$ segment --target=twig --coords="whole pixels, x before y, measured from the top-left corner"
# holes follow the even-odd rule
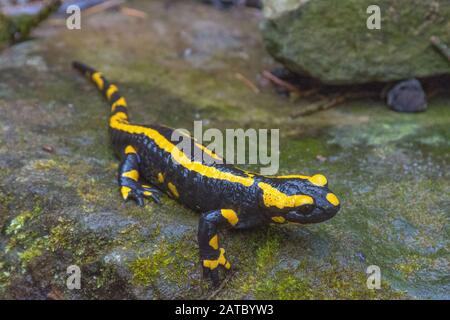
[[[432,36],[430,39],[431,42],[438,51],[450,61],[450,48],[442,41],[436,36]]]
[[[315,88],[305,91],[302,92],[302,97],[308,97],[313,95],[319,92],[321,90],[318,88]]]
[[[258,94],[260,91],[258,87],[250,80],[240,73],[236,72],[235,75],[236,79],[240,80],[241,81],[256,94]]]
[[[425,16],[424,22],[415,30],[414,35],[417,36],[422,33],[422,31],[435,21],[438,17],[439,15],[439,3],[436,2],[432,2],[429,10]]]
[[[111,0],[107,1],[91,7],[85,10],[84,10],[83,14],[86,16],[92,15],[106,10],[111,8],[116,7],[124,3],[124,1],[122,0]]]
[[[228,273],[228,274],[217,289],[212,292],[208,297],[204,297],[207,299],[205,300],[210,300],[214,298],[225,286],[235,273],[235,270],[234,272]]]
[[[428,99],[431,99],[432,98],[441,92],[444,91],[442,88],[433,88],[435,89],[431,89],[427,94]]]
[[[347,96],[343,95],[341,96],[335,97],[331,99],[323,99],[317,102],[311,104],[294,113],[290,114],[292,118],[297,118],[301,116],[308,115],[309,115],[316,112],[324,110],[329,109],[345,101]]]
[[[301,116],[308,115],[316,112],[325,110],[330,109],[342,103],[351,99],[365,98],[374,97],[378,96],[378,94],[371,92],[359,92],[357,93],[344,93],[333,97],[329,99],[325,98],[319,101],[309,105],[296,112],[291,114],[291,117],[295,119]]]
[[[274,83],[280,86],[285,88],[290,91],[295,93],[300,94],[300,90],[295,86],[277,77],[270,72],[266,70],[265,69],[262,73],[263,76]]]
[[[128,16],[140,18],[145,18],[147,17],[147,13],[143,11],[132,8],[126,7],[122,7],[120,12]]]
[[[64,300],[64,296],[58,289],[54,288],[47,294],[47,298],[53,300]]]

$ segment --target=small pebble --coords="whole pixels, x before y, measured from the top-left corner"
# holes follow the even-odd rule
[[[53,153],[54,152],[54,148],[50,145],[43,145],[42,148],[42,150],[49,153]]]

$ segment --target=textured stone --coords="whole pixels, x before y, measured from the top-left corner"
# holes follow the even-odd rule
[[[450,65],[431,47],[429,39],[433,35],[439,36],[444,42],[450,43],[450,2],[446,0],[425,1],[421,0],[400,1],[390,0],[380,0],[375,3],[381,8],[381,30],[369,30],[365,24],[369,15],[365,10],[375,2],[369,0],[348,0],[344,1],[328,0],[266,0],[264,10],[266,18],[262,28],[263,35],[268,51],[279,61],[291,70],[301,74],[307,74],[319,79],[324,83],[335,84],[349,84],[376,81],[394,81],[417,77],[426,77],[450,72]]]

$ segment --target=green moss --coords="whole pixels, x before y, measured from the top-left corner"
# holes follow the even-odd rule
[[[13,24],[11,20],[0,13],[0,50],[4,48],[11,40],[13,35]]]
[[[249,272],[245,278],[236,279],[236,284],[239,284],[239,290],[245,293],[249,293],[254,291],[256,285],[260,279],[265,279],[268,275],[268,273],[278,261],[280,242],[280,236],[273,231],[275,230],[270,230],[265,233],[265,237],[261,239],[261,231],[257,242],[255,242],[256,250],[255,254],[249,255],[250,261],[245,261]],[[242,250],[248,251],[249,247],[242,248]],[[249,252],[253,252],[250,248]]]
[[[11,273],[9,269],[3,261],[0,261],[0,296],[2,296],[3,291],[8,287],[10,283],[10,279]]]
[[[169,245],[169,250],[171,258],[171,263],[167,266],[165,274],[167,279],[179,285],[185,285],[191,281],[192,275],[192,270],[196,265],[198,261],[198,249],[196,243],[192,238],[183,237],[182,239],[175,241]],[[200,284],[197,283],[193,283],[192,286],[196,286]]]
[[[281,275],[278,273],[275,279],[270,278],[264,279],[255,290],[256,296],[261,299],[280,299],[284,300],[303,299],[312,299],[314,296],[314,291],[311,284],[308,279],[300,279],[286,273]]]
[[[277,272],[274,277],[262,279],[257,285],[255,289],[255,295],[257,299],[284,299],[294,300],[325,299],[397,299],[405,297],[403,293],[394,291],[390,288],[388,284],[382,282],[382,288],[378,290],[370,289],[366,288],[366,282],[367,278],[364,272],[347,268],[332,268],[308,269],[313,274],[295,274],[295,271],[288,272],[284,271]]]
[[[101,169],[86,162],[80,161],[70,163],[63,159],[58,159],[57,167],[67,178],[68,184],[71,187],[75,188],[76,195],[82,202],[82,206],[85,212],[94,212],[97,206],[107,207],[111,203],[111,199],[115,199],[120,202],[120,196],[115,182],[110,181],[106,182],[102,178],[105,172],[114,175],[111,165]]]
[[[71,249],[72,242],[71,238],[74,234],[75,226],[70,222],[60,218],[60,223],[51,229],[49,237],[48,247],[51,251],[55,251],[59,249]]]
[[[256,253],[256,260],[257,272],[263,272],[277,260],[279,249],[280,244],[278,239],[275,237],[267,240],[264,245],[259,248]]]
[[[390,0],[381,0],[376,3],[381,8],[381,30],[367,30],[366,23],[368,16],[366,9],[374,3],[369,0],[348,0],[344,3],[337,1],[316,0],[309,1],[292,11],[286,11],[278,16],[268,20],[264,25],[263,34],[268,50],[280,61],[295,72],[311,75],[326,83],[339,84],[360,83],[374,81],[387,81],[429,76],[448,72],[450,66],[430,45],[429,39],[433,35],[438,35],[445,43],[450,40],[447,22],[450,15],[450,8],[444,0],[434,2],[433,4],[419,0],[412,0],[405,4]],[[265,0],[269,6],[279,0]],[[429,20],[424,22],[423,16],[430,16]],[[439,6],[438,15],[434,5]]]
[[[168,253],[162,248],[158,247],[158,249],[150,255],[145,257],[139,257],[133,261],[129,263],[129,267],[133,275],[132,282],[136,285],[148,286],[157,278],[160,273],[160,269],[166,266],[173,260],[168,257]]]
[[[112,241],[106,237],[80,231],[80,225],[71,226],[70,224],[66,226],[55,227],[58,229],[52,231],[49,245],[49,249],[53,251],[57,255],[61,254],[61,252],[71,252],[73,261],[79,265],[83,265],[96,262],[102,257],[105,251],[110,249],[112,245]]]
[[[26,267],[33,259],[42,255],[44,251],[48,248],[48,237],[44,237],[38,238],[27,248],[23,251],[18,254],[20,259],[21,259],[22,265],[24,267]]]
[[[29,211],[25,211],[14,218],[9,225],[6,230],[6,234],[8,235],[15,234],[23,227],[26,221],[32,217],[32,213]]]
[[[34,15],[22,15],[16,16],[11,18],[13,28],[10,29],[11,35],[11,40],[15,42],[25,40],[29,35],[32,29],[36,26],[43,21],[55,11],[60,7],[61,1],[53,1],[49,3],[36,14]]]
[[[37,216],[42,213],[42,209],[41,204],[37,200],[32,210],[27,210],[21,213],[14,218],[10,223],[5,232],[6,232],[7,235],[17,235],[17,234],[24,226],[27,221]]]

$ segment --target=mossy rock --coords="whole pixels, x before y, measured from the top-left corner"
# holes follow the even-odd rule
[[[46,19],[54,12],[59,8],[61,1],[55,0],[50,2],[40,10],[36,15],[23,14],[15,16],[6,16],[0,13],[0,50],[4,49],[7,45],[24,40],[28,37],[32,29]]]
[[[450,42],[450,2],[443,0],[428,1],[414,0],[408,1],[380,0],[375,3],[369,0],[349,0],[345,1],[325,0],[292,1],[288,0],[265,0],[265,21],[262,25],[262,31],[265,43],[269,52],[289,69],[297,73],[310,75],[328,84],[342,84],[365,83],[375,81],[394,81],[414,77],[426,77],[450,72],[450,65],[431,47],[429,38],[433,35],[438,36],[445,42]],[[367,7],[375,4],[380,7],[381,19],[381,29],[368,30],[367,19],[371,16],[367,12]]]
[[[10,20],[6,17],[0,13],[0,50],[4,48],[11,38],[11,34],[12,24]]]

